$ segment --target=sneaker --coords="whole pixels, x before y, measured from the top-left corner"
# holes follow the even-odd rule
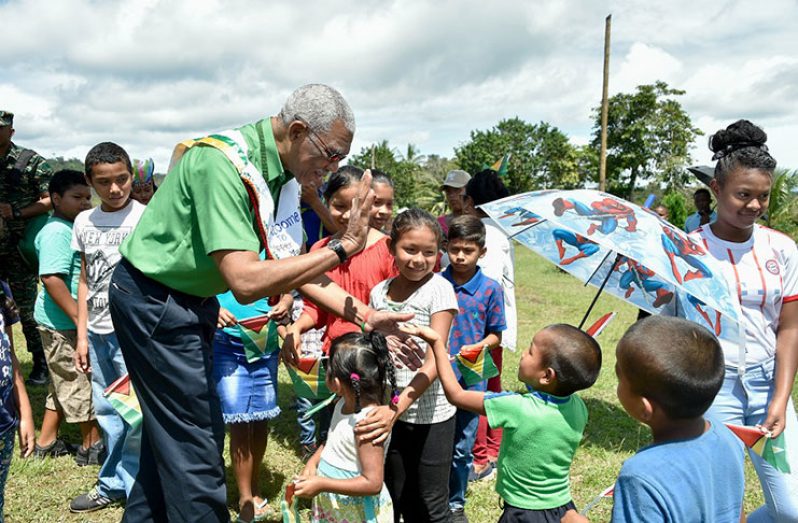
[[[33,358],[33,367],[28,377],[25,381],[26,385],[37,386],[41,386],[46,385],[49,381],[49,374],[47,369],[45,357],[43,352],[36,352],[32,354]]]
[[[41,459],[48,457],[58,457],[71,454],[72,452],[69,446],[64,441],[58,438],[49,445],[43,447],[35,444],[33,455],[35,457]]]
[[[75,461],[78,466],[97,465],[102,465],[107,455],[106,447],[101,439],[87,449],[85,449],[81,444],[77,449],[75,456]]]
[[[87,493],[79,495],[72,500],[69,507],[71,512],[76,513],[91,512],[105,508],[115,503],[116,501],[99,494],[96,487]]]
[[[317,443],[312,443],[308,444],[301,444],[302,462],[306,462],[314,455],[318,448]]]
[[[464,508],[458,508],[450,511],[450,516],[449,523],[468,523],[468,519],[465,512]]]
[[[489,461],[486,465],[482,466],[473,466],[471,472],[470,470],[469,475],[468,482],[474,482],[492,478],[495,473],[495,469],[496,465]]]

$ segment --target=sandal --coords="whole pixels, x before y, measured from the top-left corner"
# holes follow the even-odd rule
[[[254,503],[254,516],[250,521],[243,520],[240,516],[236,518],[236,523],[250,523],[266,521],[267,519],[275,517],[277,514],[275,510],[268,504],[268,500],[264,498],[260,503]]]

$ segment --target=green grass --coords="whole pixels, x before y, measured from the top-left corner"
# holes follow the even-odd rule
[[[574,501],[580,508],[613,481],[621,465],[637,448],[650,442],[650,434],[647,428],[628,417],[620,406],[615,394],[614,349],[623,332],[636,318],[637,310],[609,296],[601,296],[590,319],[614,310],[619,314],[599,338],[604,352],[604,364],[596,386],[580,394],[589,407],[590,417],[583,442],[576,455],[571,475]],[[69,457],[40,461],[15,457],[7,483],[5,513],[9,522],[118,522],[122,515],[122,508],[112,508],[86,515],[73,515],[68,512],[69,499],[90,489],[96,479],[98,467],[78,468]],[[584,288],[574,279],[525,249],[518,246],[516,253],[516,273],[519,326],[519,347],[526,347],[535,332],[547,324],[561,322],[578,324],[595,292],[593,288]],[[270,499],[277,499],[286,482],[302,468],[296,450],[297,433],[290,382],[281,368],[279,394],[283,413],[272,426],[270,440],[261,474],[264,494]],[[499,499],[493,489],[493,480],[469,487],[467,509],[470,520],[475,523],[497,521],[500,514]],[[762,495],[752,467],[746,462],[746,511],[751,511],[762,503]],[[516,375],[519,352],[505,354],[504,387],[508,390],[524,390]],[[37,427],[42,420],[45,389],[39,386],[30,390]],[[234,521],[237,504],[237,493],[226,449],[228,481],[228,503]],[[589,513],[593,521],[610,521],[611,501],[605,500]],[[65,426],[61,433],[70,441],[79,442],[77,427]],[[29,354],[23,349],[18,349],[25,376],[30,370]],[[17,331],[16,340],[22,340],[21,333]]]

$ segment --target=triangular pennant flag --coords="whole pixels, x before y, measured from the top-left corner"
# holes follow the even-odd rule
[[[273,352],[279,348],[279,339],[276,326],[274,322],[270,322],[268,315],[261,315],[244,320],[238,321],[238,328],[240,333],[240,337],[245,350],[245,354],[248,362],[252,363]]]
[[[300,515],[298,509],[298,504],[297,499],[294,495],[295,485],[292,481],[286,487],[284,498],[280,502],[283,523],[300,523],[301,521]]]
[[[314,399],[327,398],[331,393],[325,383],[326,374],[320,358],[314,357],[301,357],[296,368],[290,365],[286,366],[290,377],[294,386],[295,391],[298,396],[308,399]]]
[[[597,336],[601,334],[611,321],[615,318],[616,314],[615,312],[611,312],[604,315],[600,318],[588,328],[585,332],[592,337],[596,338]]]
[[[104,390],[104,395],[112,406],[123,419],[132,427],[136,427],[140,425],[142,420],[142,414],[140,405],[131,383],[130,384],[129,375],[125,374],[110,385]]]
[[[785,444],[786,440],[783,432],[778,436],[773,438],[756,427],[734,425],[726,423],[726,426],[748,447],[752,449],[755,453],[759,455],[768,463],[781,472],[789,474],[791,472],[787,457]]]
[[[470,386],[498,375],[499,371],[486,347],[478,347],[464,351],[462,350],[454,357],[459,369],[467,386]]]
[[[511,157],[511,153],[507,153],[499,160],[494,163],[490,168],[498,173],[499,176],[506,176],[508,173],[509,161]]]

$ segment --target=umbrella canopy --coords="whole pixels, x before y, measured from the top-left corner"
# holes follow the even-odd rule
[[[737,343],[740,339],[738,313],[733,296],[714,259],[707,255],[705,248],[651,211],[609,194],[591,190],[555,191],[532,191],[480,206],[508,235],[584,282],[598,287],[653,314],[666,312],[701,324],[717,335]]]
[[[697,166],[688,167],[689,171],[696,176],[696,178],[709,187],[711,181],[714,177],[714,167],[708,166],[697,165]]]

